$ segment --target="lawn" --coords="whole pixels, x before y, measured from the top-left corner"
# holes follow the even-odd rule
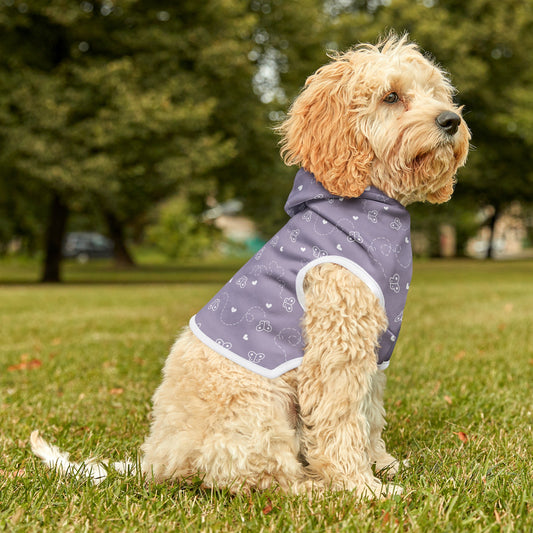
[[[144,484],[141,479],[113,474],[98,487],[81,480],[63,480],[48,471],[29,453],[28,438],[33,429],[39,428],[50,441],[71,452],[74,460],[93,455],[119,460],[135,454],[149,428],[150,397],[159,381],[162,363],[179,329],[233,272],[236,264],[192,265],[175,269],[156,267],[120,273],[105,265],[68,266],[65,285],[43,286],[27,282],[34,278],[35,268],[0,265],[0,298],[0,530],[17,531],[413,531],[429,532],[490,531],[528,532],[533,530],[533,403],[533,262],[417,262],[402,333],[388,373],[386,404],[389,424],[385,436],[392,454],[409,458],[410,464],[395,480],[406,488],[405,495],[387,501],[360,502],[349,493],[332,493],[310,501],[304,497],[288,497],[272,492],[233,497],[223,491],[205,491],[196,486]]]

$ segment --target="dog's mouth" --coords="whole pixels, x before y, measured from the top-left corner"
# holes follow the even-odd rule
[[[439,161],[439,166],[447,160],[449,166],[461,166],[465,158],[465,145],[467,152],[468,140],[460,129],[453,135],[432,130],[427,131],[416,124],[412,128],[406,127],[399,132],[394,144],[390,146],[389,151],[383,154],[383,160],[394,161],[400,167],[408,171],[416,171],[423,167],[431,166],[431,160]]]
[[[411,163],[411,170],[416,189],[420,192],[421,197],[432,203],[441,203],[448,200],[452,195],[455,182],[455,175],[459,162],[455,154],[454,147],[449,144],[430,151],[425,151],[420,153],[414,157]]]
[[[430,149],[424,149],[414,156],[409,163],[409,167],[415,172],[422,168],[435,167],[445,167],[449,168],[453,167],[455,170],[463,164],[468,150],[468,143],[462,143],[458,138],[447,136],[442,138],[438,144]]]
[[[470,136],[466,126],[463,122],[454,135],[442,134],[431,127],[429,130],[419,123],[411,123],[399,131],[394,143],[378,159],[384,165],[381,167],[376,163],[376,182],[382,189],[391,191],[394,196],[406,205],[418,201],[429,201],[433,203],[441,203],[448,200],[453,192],[456,172],[465,162],[467,156]]]
[[[431,150],[422,151],[413,158],[410,164],[410,169],[416,174],[421,173],[428,178],[435,178],[444,174],[449,174],[450,170],[454,173],[457,168],[458,162],[454,147],[450,142]]]
[[[410,163],[409,167],[415,172],[421,168],[425,164],[427,160],[430,156],[430,152],[426,151],[419,154],[414,157]]]

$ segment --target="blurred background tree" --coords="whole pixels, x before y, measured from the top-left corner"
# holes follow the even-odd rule
[[[442,222],[453,223],[464,241],[475,227],[472,213],[489,203],[493,208],[493,227],[501,211],[514,200],[533,204],[533,181],[529,156],[533,142],[533,71],[529,55],[533,37],[533,0],[470,0],[240,0],[121,1],[3,0],[0,4],[0,121],[0,252],[16,236],[27,252],[43,251],[43,281],[60,280],[61,246],[72,214],[80,214],[107,232],[114,242],[117,262],[132,264],[128,236],[141,235],[159,203],[177,195],[160,213],[176,212],[176,205],[188,206],[183,216],[198,221],[208,199],[222,201],[235,197],[244,200],[245,212],[267,236],[284,221],[283,205],[295,171],[282,166],[273,129],[310,73],[327,60],[326,49],[342,50],[360,41],[375,41],[390,30],[405,31],[449,70],[473,134],[473,150],[466,170],[461,172],[454,202],[436,209],[413,208],[413,227],[433,234]],[[76,215],[70,226],[82,220]]]
[[[212,119],[224,96],[214,79],[201,73],[224,70],[236,85],[251,77],[254,66],[247,60],[253,23],[245,2],[206,1],[199,11],[197,2],[122,2],[116,6],[110,2],[67,2],[57,0],[44,2],[4,2],[0,11],[2,58],[0,110],[6,127],[2,144],[2,180],[9,183],[24,181],[39,190],[37,210],[46,203],[43,281],[57,281],[68,214],[72,210],[98,210],[114,242],[117,259],[123,263],[131,263],[124,236],[125,229],[140,220],[154,204],[180,188],[192,196],[207,196],[215,186],[212,171],[236,155],[237,140],[212,127]],[[25,192],[13,185],[10,192]]]
[[[153,244],[168,257],[172,259],[188,258],[192,257],[196,258],[201,257],[211,250],[213,241],[217,238],[216,229],[213,225],[204,224],[202,218],[192,211],[190,203],[186,197],[174,196],[160,204],[157,221],[148,227],[147,234],[148,241]]]

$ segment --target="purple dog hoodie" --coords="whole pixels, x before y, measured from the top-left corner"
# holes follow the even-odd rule
[[[331,194],[306,171],[300,168],[284,209],[292,219],[274,235],[190,321],[190,328],[199,339],[217,352],[248,369],[270,378],[275,378],[300,365],[304,355],[306,340],[301,324],[305,306],[303,283],[305,275],[312,267],[322,263],[333,263],[343,266],[363,281],[375,295],[385,310],[388,318],[388,329],[381,337],[376,355],[378,367],[382,369],[387,367],[400,330],[404,308],[412,274],[412,256],[410,238],[410,217],[404,206],[375,188],[369,186],[359,198],[345,198]]]

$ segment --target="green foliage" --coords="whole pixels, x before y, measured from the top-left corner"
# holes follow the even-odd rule
[[[39,428],[52,443],[72,452],[73,461],[93,455],[118,460],[134,458],[149,429],[150,398],[161,379],[161,366],[177,332],[235,271],[236,265],[212,267],[204,262],[173,271],[149,269],[145,274],[153,283],[143,283],[138,273],[126,272],[137,284],[111,283],[77,283],[60,287],[21,285],[0,288],[2,335],[0,350],[0,529],[17,532],[110,531],[377,531],[448,532],[531,531],[533,524],[531,385],[533,378],[531,327],[533,321],[532,262],[415,262],[415,272],[398,347],[389,370],[385,404],[389,416],[385,439],[393,455],[409,459],[411,464],[394,479],[407,490],[400,498],[362,503],[350,493],[328,493],[324,498],[290,497],[271,491],[232,496],[225,491],[204,491],[195,484],[145,484],[141,479],[113,474],[100,486],[58,478],[31,456],[27,440],[32,429]],[[98,265],[84,265],[85,271],[85,281],[99,281]],[[9,268],[0,263],[6,277]],[[10,273],[16,279],[19,267]],[[461,431],[468,441],[459,440]]]
[[[233,78],[218,78],[215,83],[225,97],[214,113],[213,128],[224,132],[232,138],[238,139],[238,155],[215,172],[217,183],[216,197],[221,201],[234,197],[244,200],[244,212],[255,220],[259,230],[268,237],[287,220],[283,208],[294,178],[295,169],[285,167],[279,156],[278,143],[279,139],[272,129],[282,117],[292,99],[302,87],[307,76],[327,59],[323,49],[325,21],[321,0],[300,0],[296,2],[272,0],[250,0],[248,8],[254,19],[253,31],[249,42],[248,62],[248,78],[237,83]]]
[[[46,191],[59,192],[72,210],[110,210],[121,223],[142,225],[146,212],[160,200],[179,191],[200,198],[212,193],[222,200],[231,197],[250,198],[246,208],[269,231],[280,224],[284,199],[290,188],[293,172],[284,168],[277,153],[277,140],[271,129],[273,112],[279,115],[280,103],[262,104],[256,69],[275,58],[273,72],[280,71],[284,94],[294,94],[317,63],[315,55],[320,46],[320,1],[307,0],[298,6],[285,2],[221,0],[144,3],[140,1],[66,3],[62,0],[27,2],[5,2],[0,5],[1,54],[8,59],[0,68],[0,117],[10,130],[0,148],[0,180],[7,181],[24,179],[46,199]]]
[[[63,13],[64,2],[58,1],[28,6],[23,16],[17,6],[1,8],[5,11],[4,28],[8,34],[5,47],[18,45],[28,31],[31,39],[25,41],[24,54],[2,53],[10,58],[2,79],[2,110],[10,124],[10,133],[3,148],[6,158],[20,174],[69,195],[88,194],[90,200],[95,197],[123,219],[130,220],[144,211],[185,181],[203,179],[209,171],[235,155],[234,141],[216,132],[207,131],[217,100],[206,79],[186,68],[187,58],[183,51],[199,30],[194,22],[189,29],[183,19],[190,6],[187,2],[163,12],[152,6],[148,8],[141,2],[129,2],[105,15],[104,5],[84,3]],[[214,49],[223,49],[224,38],[234,49],[239,40],[237,33],[243,31],[242,22],[236,25],[226,24],[224,32],[205,33],[202,45],[204,58]],[[224,4],[213,0],[208,7],[225,17]],[[13,22],[8,16],[19,13]],[[213,14],[207,20],[214,24]]]
[[[176,196],[160,205],[157,222],[148,228],[147,235],[149,242],[171,259],[194,257],[199,257],[213,250],[215,240],[218,233],[214,227],[202,223],[201,217],[193,213],[190,208],[190,203],[185,196]]]
[[[141,230],[152,207],[169,196],[184,192],[197,204],[212,194],[220,201],[235,197],[244,200],[245,210],[268,236],[284,222],[283,204],[291,186],[294,170],[285,168],[278,155],[277,139],[272,130],[310,73],[327,60],[325,49],[345,49],[358,41],[374,41],[389,30],[406,31],[449,70],[473,135],[473,149],[466,168],[460,172],[457,198],[472,211],[486,202],[501,207],[512,200],[533,201],[533,176],[530,161],[533,138],[532,86],[533,68],[528,54],[533,44],[533,0],[412,1],[328,0],[205,0],[143,2],[139,0],[66,2],[62,0],[11,1],[0,2],[0,53],[4,59],[0,66],[0,193],[10,197],[9,202],[0,197],[0,239],[5,243],[12,235],[27,236],[34,242],[42,233],[43,210],[52,194],[59,194],[72,211],[110,211],[120,224]]]
[[[201,11],[194,2],[167,3],[122,2],[116,6],[109,2],[84,2],[67,5],[61,0],[28,4],[5,2],[0,5],[0,30],[3,35],[0,52],[8,60],[0,66],[0,117],[8,129],[0,146],[0,188],[13,193],[14,203],[28,205],[28,214],[0,204],[0,236],[5,243],[12,236],[25,232],[35,238],[40,234],[31,222],[32,216],[46,202],[49,192],[59,193],[71,210],[110,212],[120,224],[142,225],[146,213],[159,201],[181,189],[203,197],[212,192],[215,182],[212,171],[236,157],[236,139],[213,126],[213,116],[222,99],[212,73],[250,85],[252,66],[246,57],[253,18],[246,15],[247,3],[237,0],[230,2],[212,0],[203,3]],[[15,225],[9,223],[14,214],[20,222]],[[219,17],[228,20],[220,26]]]

